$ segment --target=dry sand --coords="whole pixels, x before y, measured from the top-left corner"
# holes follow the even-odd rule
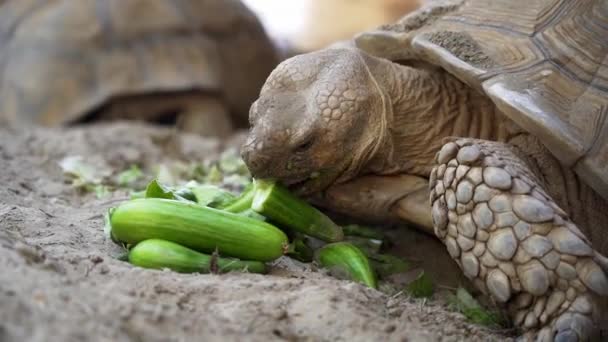
[[[225,146],[217,141],[186,135],[175,135],[171,131],[139,125],[119,123],[66,129],[0,130],[0,341],[343,341],[447,341],[504,340],[507,335],[468,323],[461,314],[448,311],[443,299],[421,300],[413,299],[404,294],[389,295],[354,283],[335,279],[306,265],[284,258],[278,261],[270,274],[183,275],[168,271],[155,271],[136,268],[115,258],[123,252],[103,235],[103,215],[107,209],[126,197],[126,191],[117,191],[107,198],[98,199],[92,194],[83,194],[68,184],[57,162],[66,156],[81,155],[91,164],[122,170],[133,162],[145,168],[164,160],[214,159]],[[462,280],[460,273],[437,241],[421,234],[404,230],[391,232],[401,237],[392,250],[420,261],[438,284],[457,286]]]

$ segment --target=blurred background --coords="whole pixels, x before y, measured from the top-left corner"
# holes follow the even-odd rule
[[[246,5],[255,12],[262,22],[267,32],[279,47],[296,52],[307,52],[322,48],[334,42],[352,37],[355,33],[374,28],[382,24],[394,22],[402,16],[418,8],[422,0],[292,0],[288,1],[280,0],[242,0]]]
[[[11,125],[25,126],[40,125],[52,127],[104,121],[134,120],[173,126],[179,129],[206,136],[227,137],[236,129],[248,128],[248,112],[268,75],[281,60],[293,55],[321,49],[337,41],[348,39],[355,34],[396,20],[419,7],[422,0],[114,0],[0,0],[0,126]]]

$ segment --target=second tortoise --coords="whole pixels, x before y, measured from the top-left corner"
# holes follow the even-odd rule
[[[92,119],[134,119],[161,122],[175,122],[184,130],[209,135],[225,136],[234,127],[246,127],[249,107],[257,95],[264,81],[278,60],[275,49],[256,16],[239,0],[85,0],[81,1],[61,0],[48,1],[28,0],[9,0],[0,3],[0,121],[17,125],[39,124],[53,127]]]

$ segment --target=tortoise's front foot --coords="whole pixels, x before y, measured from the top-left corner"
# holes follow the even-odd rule
[[[552,341],[587,341],[595,329],[594,314],[598,312],[593,299],[595,295],[608,295],[608,278],[593,258],[597,255],[589,241],[545,192],[537,179],[524,162],[506,144],[470,139],[460,139],[444,145],[436,157],[437,165],[432,171],[430,183],[433,222],[435,233],[443,242],[466,276],[482,291],[506,306],[515,325],[523,331],[525,340]]]

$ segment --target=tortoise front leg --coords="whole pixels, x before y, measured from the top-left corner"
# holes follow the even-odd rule
[[[412,175],[382,176],[367,175],[348,182],[331,186],[323,194],[321,199],[316,201],[320,205],[339,213],[364,220],[382,223],[403,221],[412,224],[433,235],[433,229],[430,212],[428,179]]]
[[[507,307],[515,325],[523,330],[527,338],[535,337],[540,341],[586,341],[594,329],[593,313],[597,313],[594,297],[598,295],[608,295],[608,278],[597,263],[601,258],[578,228],[545,191],[529,167],[506,144],[472,139],[460,139],[444,145],[436,157],[437,166],[433,169],[430,180],[432,215],[435,231],[464,273],[479,289]]]

